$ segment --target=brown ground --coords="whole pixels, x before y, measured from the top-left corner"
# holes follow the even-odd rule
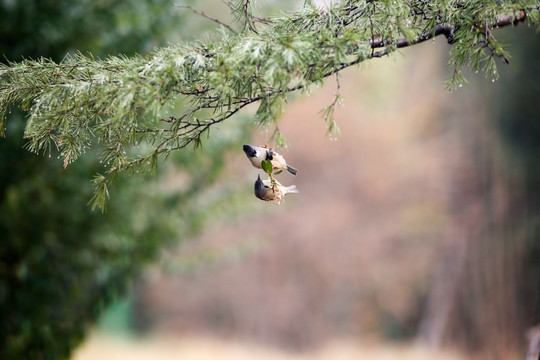
[[[158,339],[156,338],[137,341],[115,338],[111,338],[95,335],[76,352],[72,360],[217,360],[358,360],[392,360],[396,359],[409,360],[460,360],[465,359],[456,354],[444,352],[431,352],[424,349],[411,346],[380,344],[367,344],[361,345],[348,341],[335,341],[317,350],[300,354],[254,344],[225,341],[213,338],[207,338],[195,337]]]

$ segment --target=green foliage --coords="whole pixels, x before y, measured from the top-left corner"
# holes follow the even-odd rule
[[[176,26],[182,13],[173,15],[168,11],[172,2],[165,0],[148,0],[143,2],[135,0],[78,0],[74,2],[43,0],[27,0],[23,1],[3,1],[0,7],[0,34],[0,50],[2,57],[12,60],[19,60],[23,57],[36,59],[46,55],[61,60],[67,52],[96,50],[101,54],[124,54],[129,55],[135,52],[146,52],[169,41],[171,32]],[[23,41],[32,38],[38,39],[41,41]]]
[[[448,86],[454,86],[463,80],[460,69],[467,67],[484,70],[488,76],[496,76],[495,58],[507,59],[507,53],[491,32],[492,28],[523,20],[525,16],[533,23],[537,23],[539,1],[462,2],[448,1],[427,2],[365,1],[341,0],[327,9],[321,9],[307,3],[301,10],[267,19],[253,17],[250,1],[235,0],[228,3],[240,29],[233,35],[223,26],[212,41],[179,44],[155,50],[149,57],[135,56],[131,57],[117,56],[99,59],[79,54],[67,57],[59,63],[44,59],[11,63],[0,68],[0,107],[2,119],[9,104],[20,104],[30,114],[24,136],[29,140],[29,149],[36,152],[47,152],[57,147],[66,166],[98,143],[106,170],[96,181],[95,205],[104,206],[106,185],[117,173],[152,168],[158,159],[192,144],[201,145],[203,133],[236,114],[240,109],[255,102],[261,102],[256,115],[262,124],[276,124],[288,93],[319,84],[327,77],[343,69],[369,59],[383,56],[401,47],[412,45],[443,33],[452,45],[450,63],[454,72]],[[332,119],[333,105],[323,116],[328,124],[330,136],[335,136],[339,130]],[[184,108],[169,112],[168,106],[178,101],[184,104]],[[144,150],[132,151],[133,144],[143,144]],[[286,143],[278,130],[276,135],[280,143]]]
[[[261,166],[263,170],[264,171],[269,175],[271,175],[273,170],[273,166],[270,160],[264,160],[261,162]]]
[[[94,212],[84,204],[94,191],[87,178],[101,169],[96,154],[89,154],[64,171],[54,159],[38,157],[25,151],[13,151],[21,146],[21,121],[18,133],[11,130],[17,122],[10,122],[8,140],[0,142],[1,183],[4,191],[0,203],[0,230],[3,239],[0,251],[0,311],[5,315],[0,322],[0,358],[13,359],[53,359],[65,357],[82,338],[89,326],[110,303],[123,294],[130,280],[167,245],[197,233],[218,210],[211,208],[228,201],[229,194],[205,194],[204,190],[218,177],[223,165],[223,156],[228,148],[237,148],[240,133],[228,139],[222,139],[200,153],[183,156],[177,154],[171,160],[171,165],[160,169],[161,176],[152,180],[147,177],[124,177],[118,180],[118,189],[108,204],[106,215]],[[166,191],[162,190],[180,170],[186,183],[180,188]]]
[[[124,176],[117,179],[118,187],[107,203],[107,213],[94,212],[86,204],[95,192],[90,177],[100,184],[99,174],[105,172],[107,149],[99,148],[96,138],[84,131],[67,132],[56,140],[65,144],[61,150],[45,139],[42,146],[47,156],[38,156],[22,148],[25,144],[23,137],[27,121],[15,106],[7,109],[2,107],[6,111],[5,138],[0,139],[0,231],[2,242],[0,255],[0,359],[65,359],[108,305],[124,294],[131,281],[146,264],[157,257],[163,247],[195,235],[209,219],[223,211],[223,204],[231,204],[235,191],[211,192],[207,190],[221,172],[227,151],[246,141],[250,127],[246,118],[239,118],[237,122],[223,127],[200,152],[172,154],[167,165],[155,170],[158,176]],[[9,58],[45,56],[60,60],[74,46],[103,55],[117,48],[129,54],[163,42],[173,21],[178,21],[170,13],[170,0],[132,1],[36,1],[0,2],[0,13],[3,20],[0,29],[1,50]],[[134,153],[141,152],[144,144],[131,144],[123,150]],[[66,166],[79,156],[77,161],[64,169],[57,157],[62,157]],[[84,150],[75,145],[80,141],[86,144]],[[72,23],[77,25],[77,31],[69,32]],[[60,124],[68,120],[50,119]],[[109,195],[105,188],[97,194]],[[150,161],[148,170],[155,167]]]
[[[334,116],[335,107],[342,104],[343,101],[339,92],[340,87],[339,80],[336,74],[336,79],[337,83],[338,93],[335,95],[334,100],[331,104],[323,108],[319,113],[320,117],[322,117],[324,121],[327,126],[327,135],[332,139],[336,139],[340,134],[340,129],[335,121]]]

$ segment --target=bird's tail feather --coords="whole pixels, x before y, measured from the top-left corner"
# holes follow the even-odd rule
[[[297,169],[287,165],[287,171],[294,175],[296,175],[298,171]]]
[[[297,190],[296,185],[292,185],[287,187],[289,193],[299,193],[298,188]]]

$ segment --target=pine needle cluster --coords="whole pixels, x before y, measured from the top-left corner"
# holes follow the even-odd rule
[[[95,189],[94,206],[103,207],[108,196],[108,182],[121,172],[137,172],[155,168],[159,159],[192,144],[198,148],[213,126],[228,119],[250,104],[259,103],[255,121],[263,125],[275,127],[275,140],[279,146],[285,142],[277,124],[288,94],[295,91],[304,92],[344,69],[370,59],[384,56],[400,48],[413,45],[443,34],[451,45],[449,63],[453,72],[447,86],[452,87],[464,81],[461,71],[465,68],[484,71],[490,77],[497,77],[496,59],[509,63],[509,54],[493,34],[493,29],[526,21],[530,24],[539,25],[540,1],[456,1],[342,0],[326,8],[320,8],[308,1],[298,11],[269,18],[258,18],[252,11],[252,0],[232,0],[227,2],[236,22],[229,25],[220,22],[214,38],[205,42],[186,43],[155,50],[149,57],[113,57],[98,59],[80,54],[69,56],[59,63],[47,59],[27,60],[0,66],[0,136],[4,131],[4,122],[11,106],[19,105],[29,113],[25,134],[29,151],[49,153],[57,150],[65,167],[84,154],[90,147],[99,146],[105,171],[94,178]],[[336,101],[322,111],[332,137],[340,131],[333,119],[333,107],[340,102]],[[164,116],[164,108],[179,101],[183,102],[182,110],[173,116]]]

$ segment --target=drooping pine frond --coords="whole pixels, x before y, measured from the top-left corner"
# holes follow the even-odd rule
[[[308,0],[302,9],[269,19],[256,19],[250,11],[251,1],[235,0],[228,2],[242,28],[238,33],[225,25],[213,41],[172,46],[155,50],[149,58],[137,57],[114,57],[99,59],[81,55],[69,56],[58,64],[44,58],[0,66],[0,136],[4,128],[3,123],[10,105],[19,104],[29,113],[25,136],[28,140],[28,150],[44,153],[57,148],[66,167],[93,146],[101,146],[106,172],[96,176],[96,204],[102,207],[107,196],[107,182],[119,172],[153,168],[160,158],[191,144],[198,145],[213,126],[230,118],[249,104],[258,103],[257,120],[265,125],[276,125],[288,93],[303,90],[346,68],[370,59],[384,56],[400,48],[413,45],[443,34],[450,44],[452,74],[450,86],[462,81],[460,70],[465,67],[484,70],[489,76],[496,76],[496,59],[508,62],[508,54],[492,32],[494,28],[527,21],[538,25],[540,1],[368,1],[343,0],[326,9],[314,7]],[[182,101],[181,111],[165,108]],[[335,126],[329,113],[324,116],[329,126]],[[329,133],[336,133],[336,128],[330,128]],[[174,115],[165,115],[165,109]],[[276,135],[284,141],[277,130]]]

